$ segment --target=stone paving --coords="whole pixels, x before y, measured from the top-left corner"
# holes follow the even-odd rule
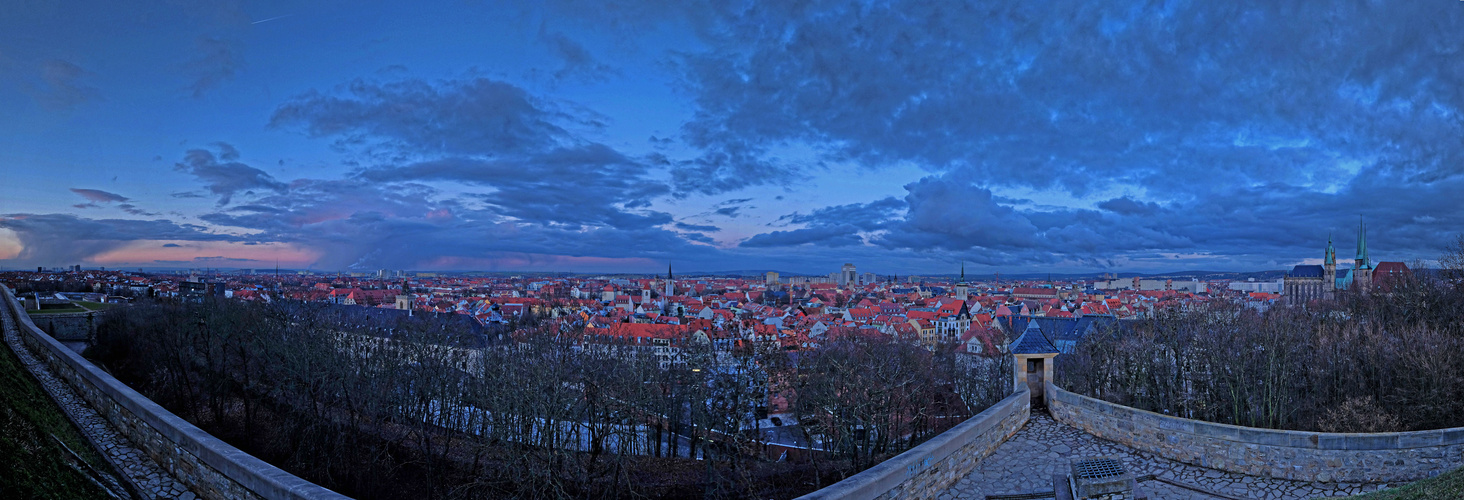
[[[1157,480],[1144,481],[1139,484],[1152,500],[1180,499],[1210,500],[1220,498],[1282,500],[1343,497],[1383,488],[1381,484],[1335,483],[1313,483],[1255,477],[1198,467],[1169,460],[1113,442],[1106,441],[1054,420],[1045,413],[1034,411],[1028,423],[949,490],[939,496],[939,500],[975,499],[982,500],[989,494],[1011,494],[1053,490],[1053,475],[1068,472],[1072,460],[1086,457],[1109,456],[1122,460],[1130,472],[1138,476],[1151,474],[1163,479],[1219,494],[1211,495],[1176,486]]]
[[[53,375],[48,367],[32,354],[20,340],[17,324],[12,317],[9,308],[0,303],[0,317],[3,317],[4,339],[23,365],[40,381],[43,387],[98,450],[110,461],[116,470],[126,476],[126,480],[146,498],[192,500],[197,497],[143,452],[136,448],[67,384]],[[128,496],[117,480],[109,474],[103,473],[107,486],[119,495]]]

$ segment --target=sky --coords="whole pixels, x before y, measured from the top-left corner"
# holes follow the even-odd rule
[[[400,2],[171,0],[148,2],[10,0],[0,21],[0,266],[175,267],[620,272],[755,270],[829,274],[845,261],[879,274],[995,273],[1282,269],[1320,262],[1328,237],[1349,260],[1363,220],[1372,260],[1433,260],[1464,228],[1464,1],[1076,2],[602,0]]]

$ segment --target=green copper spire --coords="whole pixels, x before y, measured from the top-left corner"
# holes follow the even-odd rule
[[[1358,239],[1357,254],[1356,258],[1357,262],[1356,267],[1360,269],[1370,269],[1370,261],[1368,255],[1365,241],[1366,233],[1366,227],[1365,222],[1360,222],[1360,227]]]
[[[1336,262],[1335,257],[1335,249],[1333,245],[1333,241],[1331,233],[1329,232],[1328,244],[1325,251],[1325,264],[1330,265],[1335,265]]]
[[[960,282],[963,283],[965,282],[964,271],[964,260],[962,260],[961,265],[960,278]]]

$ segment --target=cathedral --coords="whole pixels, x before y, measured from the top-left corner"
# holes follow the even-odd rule
[[[1301,305],[1314,300],[1331,300],[1336,298],[1336,291],[1340,289],[1355,289],[1365,292],[1374,288],[1373,277],[1374,269],[1370,262],[1366,245],[1366,227],[1364,222],[1359,228],[1356,256],[1352,268],[1342,270],[1340,276],[1337,269],[1336,252],[1330,237],[1324,253],[1324,265],[1297,265],[1284,279],[1284,295],[1288,305]],[[1401,263],[1380,263],[1380,266],[1387,264],[1391,267],[1401,267]]]

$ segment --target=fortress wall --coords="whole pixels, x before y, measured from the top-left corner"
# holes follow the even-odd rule
[[[89,341],[94,338],[96,331],[97,311],[90,312],[39,314],[32,319],[33,323],[56,339],[66,341]]]
[[[214,437],[163,408],[114,378],[37,328],[27,315],[8,288],[0,287],[0,298],[15,314],[23,343],[59,377],[66,380],[86,401],[138,447],[193,491],[206,499],[347,499],[341,495],[290,474],[250,455]]]
[[[803,496],[798,500],[829,499],[848,499],[857,500],[911,498],[934,498],[976,467],[978,463],[1024,426],[1030,416],[1030,396],[1026,390],[1008,397],[964,422],[903,453],[832,485]]]
[[[1179,418],[1119,405],[1065,391],[1049,383],[1046,388],[1049,408],[1054,419],[1100,437],[1188,464],[1256,476],[1305,481],[1380,482],[1411,481],[1433,476],[1464,463],[1464,428],[1388,433],[1326,433],[1252,428]]]

